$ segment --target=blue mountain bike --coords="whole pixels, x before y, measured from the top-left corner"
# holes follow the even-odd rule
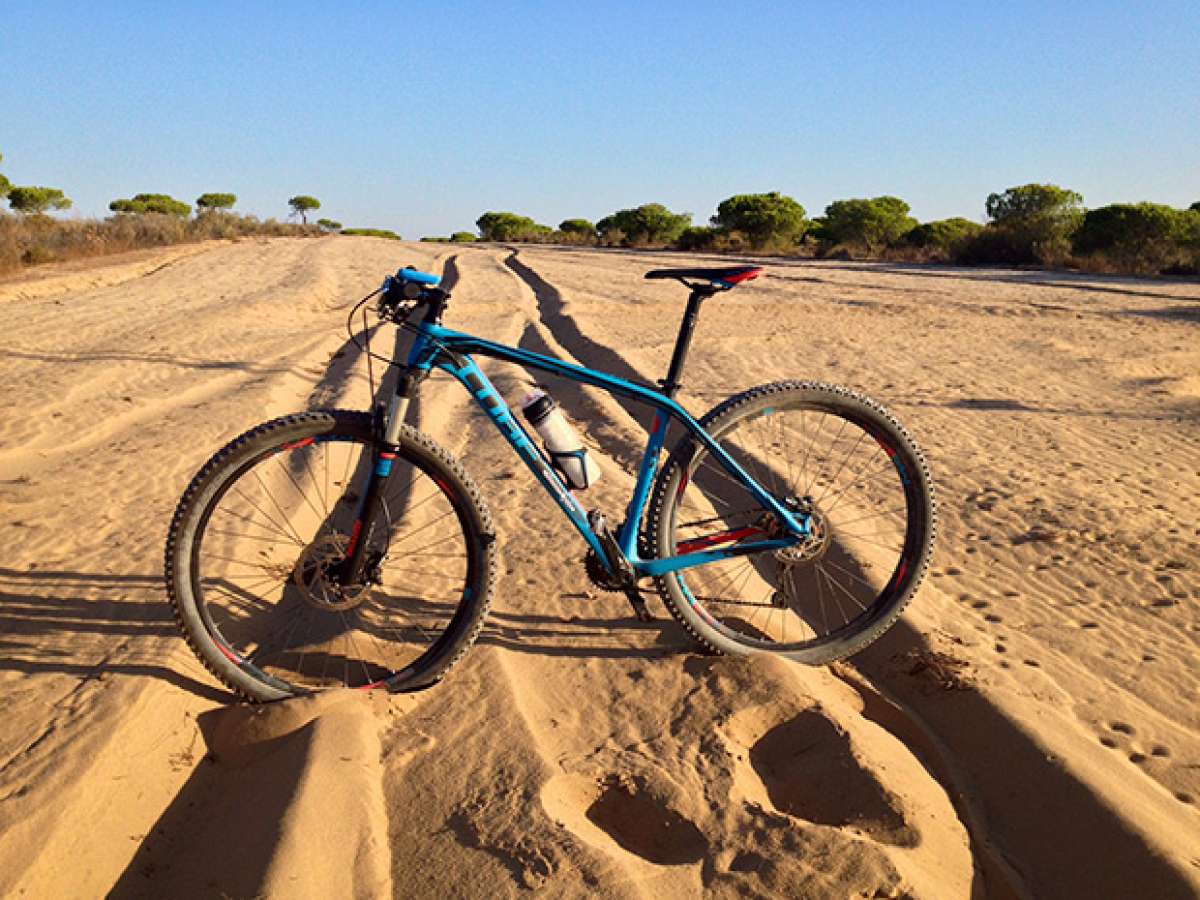
[[[446,328],[442,323],[450,296],[436,276],[403,268],[376,292],[378,315],[400,327],[392,360],[399,373],[389,402],[370,412],[319,410],[281,417],[251,429],[217,452],[191,481],[175,512],[166,546],[165,580],[177,617],[192,648],[217,677],[249,700],[267,701],[334,686],[415,691],[437,682],[468,650],[483,626],[496,578],[495,531],[480,489],[457,459],[428,436],[404,423],[407,407],[432,369],[446,371],[463,385],[586,542],[585,573],[599,588],[625,593],[638,619],[650,619],[642,591],[651,584],[675,618],[709,651],[739,654],[766,652],[817,665],[857,652],[891,626],[916,591],[932,552],[935,513],[927,464],[907,432],[881,405],[844,387],[788,380],[737,393],[697,420],[675,400],[702,302],[759,276],[760,267],[657,269],[645,277],[677,280],[691,290],[666,377],[659,385],[639,383]],[[474,359],[490,357],[589,385],[647,406],[654,414],[632,497],[615,528],[599,510],[586,510],[562,473],[508,407]],[[672,422],[680,436],[663,463],[661,457]]]

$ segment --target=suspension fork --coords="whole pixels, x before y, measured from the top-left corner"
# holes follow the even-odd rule
[[[409,355],[409,362],[402,369],[385,415],[375,423],[375,452],[365,489],[357,507],[347,549],[347,557],[339,567],[339,582],[344,585],[356,585],[361,583],[368,560],[366,552],[367,540],[379,517],[382,495],[392,473],[394,462],[399,451],[399,435],[405,419],[409,403],[429,371],[429,364],[424,358],[426,339],[419,333]],[[394,359],[400,359],[404,331],[397,329]]]

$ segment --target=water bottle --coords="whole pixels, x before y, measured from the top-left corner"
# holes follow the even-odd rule
[[[589,457],[581,439],[576,431],[563,415],[555,400],[542,391],[534,391],[525,397],[521,405],[523,415],[541,438],[552,463],[561,474],[569,487],[578,490],[586,489],[600,479],[601,471],[595,461]]]

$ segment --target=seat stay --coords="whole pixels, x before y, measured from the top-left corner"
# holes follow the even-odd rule
[[[610,393],[650,405],[657,410],[618,544],[639,574],[659,574],[738,555],[790,545],[810,531],[806,516],[799,521],[785,505],[779,502],[733,459],[679,403],[654,387],[536,353],[453,330],[429,321],[415,326],[417,334],[409,355],[410,367],[427,373],[433,366],[448,372],[463,384],[595,551],[600,543],[588,523],[582,507],[553,470],[474,361],[472,355],[493,358],[603,389]],[[691,552],[663,559],[641,559],[636,541],[658,468],[670,420],[678,421],[750,495],[780,522],[789,536],[773,540]]]

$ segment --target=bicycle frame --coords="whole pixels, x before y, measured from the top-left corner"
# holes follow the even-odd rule
[[[624,523],[617,537],[619,548],[638,575],[656,576],[719,560],[792,546],[810,533],[810,517],[794,514],[760,485],[706,431],[687,411],[669,396],[651,387],[533,352],[501,344],[450,329],[427,319],[419,324],[404,326],[415,333],[402,383],[428,374],[435,367],[451,374],[463,385],[602,561],[608,558],[582,506],[473,359],[472,354],[503,360],[527,369],[546,372],[653,406],[656,412]],[[639,554],[638,534],[658,469],[659,459],[671,420],[679,422],[764,509],[774,515],[787,531],[785,536],[674,555],[666,558],[643,559]],[[389,411],[387,443],[394,443],[406,410],[408,398],[399,390]]]

